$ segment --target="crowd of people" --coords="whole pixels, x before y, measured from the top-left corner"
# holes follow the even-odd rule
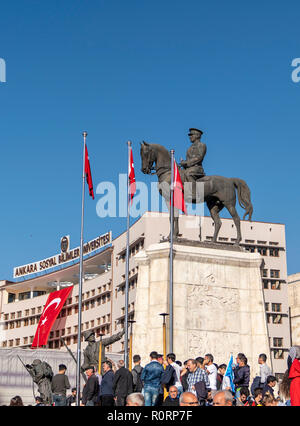
[[[150,352],[150,362],[141,367],[141,358],[138,354],[133,356],[133,367],[131,371],[126,368],[123,360],[118,360],[117,367],[108,359],[103,362],[103,374],[99,375],[92,366],[87,366],[85,372],[87,379],[80,397],[80,406],[150,406],[154,407],[201,406],[300,406],[300,346],[295,346],[290,349],[287,364],[287,369],[279,384],[267,362],[267,356],[261,353],[258,358],[259,374],[250,382],[250,367],[246,356],[242,353],[237,354],[235,361],[230,367],[225,364],[216,365],[213,355],[208,353],[199,357],[180,362],[174,353],[169,353],[166,357],[154,351]],[[62,364],[59,368],[58,374],[54,375],[51,385],[54,406],[76,406],[76,388],[71,388],[71,394],[67,396],[67,392],[71,387],[66,373],[67,367]],[[21,397],[17,396],[11,399],[10,406],[19,406],[23,405]],[[36,406],[44,405],[41,398],[36,397]]]

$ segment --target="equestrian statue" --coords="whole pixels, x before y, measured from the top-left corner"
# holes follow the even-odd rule
[[[237,193],[239,204],[245,211],[243,221],[248,215],[248,220],[251,221],[253,210],[250,191],[248,186],[244,180],[237,178],[229,178],[215,175],[209,176],[205,175],[202,165],[203,160],[206,154],[206,145],[201,141],[202,131],[195,128],[191,128],[188,135],[192,144],[187,151],[186,156],[186,160],[181,160],[179,170],[182,182],[184,186],[184,198],[187,203],[195,204],[201,202],[205,202],[210,212],[214,225],[214,229],[213,242],[217,242],[217,238],[222,223],[219,214],[222,209],[226,207],[232,217],[237,230],[237,236],[235,244],[239,245],[242,240],[240,222],[240,218],[235,207],[236,203],[236,193]],[[169,151],[161,145],[148,143],[143,140],[140,151],[142,163],[141,171],[145,174],[156,174],[158,178],[158,189],[160,193],[165,200],[169,210],[170,208],[171,163],[171,156]],[[178,238],[179,234],[178,217],[178,210],[174,207],[174,239]]]

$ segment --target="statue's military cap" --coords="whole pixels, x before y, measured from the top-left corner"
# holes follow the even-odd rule
[[[195,128],[190,128],[189,130],[189,134],[188,134],[189,136],[194,134],[197,135],[201,135],[204,133],[200,130]]]
[[[83,333],[84,337],[85,340],[89,338],[90,336],[95,334],[96,333],[92,330],[87,330],[89,331],[86,331]]]

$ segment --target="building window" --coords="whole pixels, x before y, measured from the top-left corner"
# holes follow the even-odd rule
[[[265,303],[265,311],[269,311],[269,303]]]
[[[281,347],[279,348],[283,347],[283,338],[274,337],[273,340],[273,346],[276,347]]]
[[[24,326],[28,326],[29,324],[29,319],[27,318],[28,319],[24,319],[23,324]]]
[[[36,297],[46,294],[46,291],[33,291],[33,297]]]
[[[24,337],[23,340],[23,344],[26,344],[24,345],[28,344],[28,337]]]
[[[13,313],[15,312],[11,313],[10,319],[15,319],[15,313]]]
[[[19,293],[19,300],[25,300],[30,298],[30,292],[22,292],[24,293]]]
[[[274,350],[274,359],[284,359],[284,351],[281,349],[278,349]]]
[[[278,281],[271,281],[271,289],[274,290],[280,290],[281,288],[281,283]]]
[[[281,303],[272,303],[272,311],[275,312],[281,312]]]
[[[22,314],[22,311],[18,311],[17,314],[17,318],[21,318]]]
[[[9,314],[5,314],[4,316],[4,320],[7,321],[9,318]]]
[[[269,281],[267,280],[263,280],[263,287],[265,290],[269,289]]]
[[[16,296],[15,294],[11,293],[9,293],[8,296],[8,303],[11,303],[15,302]]]
[[[272,323],[275,324],[282,324],[282,316],[280,315],[271,315],[272,319]]]
[[[280,278],[280,271],[278,270],[271,269],[270,272],[270,277],[273,278]]]
[[[269,251],[270,256],[273,257],[279,257],[279,249],[277,248],[270,248]]]
[[[267,269],[263,269],[262,272],[262,277],[264,277],[264,278],[268,276],[268,270]]]
[[[20,338],[16,338],[18,339],[15,339],[15,345],[18,346],[20,345]]]
[[[267,256],[267,248],[265,247],[258,247],[257,249],[258,253],[262,255],[263,256]]]

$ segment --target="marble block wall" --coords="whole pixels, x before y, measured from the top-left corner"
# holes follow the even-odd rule
[[[173,294],[174,328],[173,349],[178,359],[182,361],[192,357],[203,356],[207,353],[212,353],[217,364],[228,362],[231,352],[235,357],[238,352],[242,352],[248,357],[252,378],[258,371],[257,358],[260,353],[266,353],[270,360],[270,354],[260,269],[262,261],[260,254],[247,252],[226,247],[215,248],[186,244],[174,244],[173,283]],[[153,349],[163,354],[163,337],[162,326],[163,320],[159,313],[169,312],[169,242],[151,245],[146,251],[139,252],[135,257],[139,269],[135,308],[135,321],[133,332],[133,354],[140,354],[143,366],[149,362],[149,354]],[[167,318],[167,353],[169,349],[169,335],[168,330],[169,322]]]

